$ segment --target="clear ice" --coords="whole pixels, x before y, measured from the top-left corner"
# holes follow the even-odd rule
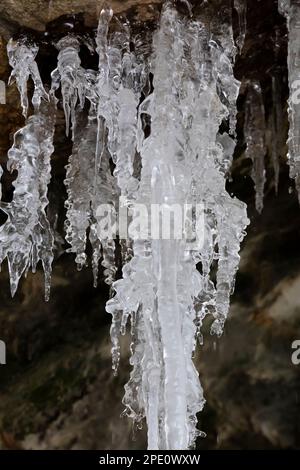
[[[290,95],[288,103],[289,105],[289,122],[288,153],[288,157],[290,169],[290,175],[295,181],[296,188],[298,192],[298,198],[300,203],[300,112],[298,98],[294,96],[300,85],[300,4],[298,0],[279,0],[279,12],[286,16],[289,35],[288,46],[288,63],[289,81]]]
[[[40,105],[42,99],[49,99],[43,85],[35,58],[38,52],[38,47],[34,44],[28,45],[24,40],[16,41],[12,39],[8,42],[7,49],[9,63],[12,68],[12,72],[8,83],[11,84],[15,81],[20,94],[22,108],[24,117],[27,118],[28,108],[27,83],[30,76],[34,83],[34,91],[32,99],[32,104],[37,110]]]
[[[52,84],[49,94],[44,89],[35,60],[38,48],[23,41],[9,43],[8,54],[20,95],[24,116],[28,113],[27,80],[31,76],[34,82],[33,113],[15,136],[13,145],[8,154],[8,170],[17,170],[13,200],[0,206],[8,218],[0,230],[0,263],[7,257],[13,295],[21,276],[41,261],[45,271],[47,299],[49,295],[54,238],[47,215],[47,189],[50,179],[50,159],[52,152],[58,90],[61,89],[67,135],[72,126],[72,151],[66,169],[65,183],[67,192],[65,229],[69,252],[73,253],[79,270],[88,263],[87,242],[92,246],[92,267],[96,286],[100,261],[104,270],[105,281],[111,286],[113,295],[106,307],[112,318],[111,329],[113,368],[117,372],[120,354],[119,338],[130,321],[132,338],[130,362],[132,369],[124,398],[125,412],[139,426],[143,419],[147,420],[149,449],[186,449],[194,445],[197,436],[203,435],[197,428],[197,414],[204,407],[203,391],[192,359],[198,338],[202,343],[201,327],[205,316],[212,315],[211,333],[221,336],[226,320],[239,262],[239,252],[248,222],[245,204],[229,195],[225,186],[235,147],[236,105],[240,84],[234,77],[233,68],[236,53],[231,22],[212,22],[211,28],[191,15],[183,17],[167,1],[163,7],[160,23],[151,40],[132,33],[127,21],[116,21],[111,29],[113,11],[107,6],[102,9],[96,36],[96,49],[99,59],[98,71],[86,70],[80,60],[81,39],[73,35],[64,36],[56,45],[58,52],[57,68],[52,72]],[[155,205],[169,210],[172,205],[201,207],[203,214],[203,242],[175,238],[149,237],[118,240],[123,262],[122,279],[116,280],[116,240],[99,236],[97,210],[101,204],[110,204],[115,210],[128,209],[131,234],[138,214],[138,205],[143,204],[150,212]],[[245,34],[245,2],[235,0],[240,22],[240,35],[236,45],[241,49]],[[250,149],[256,126],[248,113],[248,152],[256,165],[256,155]],[[254,178],[261,199],[262,171],[259,167]],[[195,227],[197,214],[193,209],[189,215],[189,224]]]
[[[56,99],[48,96],[42,84],[36,63],[31,59],[36,55],[37,47],[32,45],[34,53],[30,54],[30,48],[21,43],[19,45],[10,43],[8,45],[8,53],[11,59],[11,64],[15,64],[12,74],[16,78],[20,92],[25,116],[27,112],[28,104],[26,90],[26,80],[21,76],[22,72],[27,80],[29,69],[34,76],[35,90],[33,96],[34,113],[26,121],[25,126],[16,132],[13,145],[8,152],[7,170],[11,172],[17,170],[18,174],[13,184],[14,188],[13,198],[11,202],[1,202],[1,210],[8,216],[5,222],[0,228],[0,265],[7,259],[10,276],[11,293],[14,297],[21,276],[31,268],[34,273],[40,260],[45,274],[45,299],[49,300],[50,290],[51,269],[53,258],[53,233],[47,217],[46,210],[48,203],[47,193],[51,175],[50,157],[54,150],[53,143],[56,109]],[[26,65],[21,69],[21,64],[24,60]],[[11,58],[14,53],[15,60]]]
[[[139,119],[146,114],[151,117],[151,130],[149,138],[138,137],[138,147],[142,161],[142,173],[135,200],[149,207],[153,204],[186,203],[202,202],[205,209],[205,234],[203,247],[190,249],[186,240],[133,240],[133,257],[123,268],[123,279],[114,282],[115,297],[108,302],[107,309],[113,316],[111,331],[113,347],[113,367],[117,368],[120,353],[118,338],[130,316],[133,336],[131,364],[133,369],[125,391],[124,403],[128,414],[138,423],[146,416],[149,449],[185,449],[193,445],[199,433],[196,428],[196,415],[204,406],[203,392],[192,359],[203,319],[209,313],[213,314],[212,334],[221,335],[228,312],[230,297],[239,260],[239,248],[248,222],[245,205],[228,194],[225,189],[225,175],[228,164],[228,148],[233,149],[230,136],[220,138],[218,131],[223,120],[236,120],[234,103],[240,86],[233,76],[232,62],[221,45],[213,40],[200,22],[181,18],[168,3],[163,9],[159,29],[154,35],[152,65],[154,91],[139,107]],[[217,281],[212,281],[212,265],[218,260]],[[202,265],[202,275],[195,267],[200,261]]]

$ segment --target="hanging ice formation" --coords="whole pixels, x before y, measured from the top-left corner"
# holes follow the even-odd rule
[[[275,192],[278,193],[279,180],[280,166],[280,153],[282,144],[281,139],[281,128],[283,120],[282,104],[282,95],[281,88],[279,71],[275,70],[275,71],[272,75],[272,101],[271,130],[271,153],[274,176]]]
[[[198,337],[201,343],[201,325],[207,314],[212,315],[211,333],[220,336],[224,327],[239,260],[239,250],[248,222],[245,204],[227,194],[225,184],[235,145],[236,101],[241,84],[233,76],[233,64],[236,52],[231,25],[225,21],[216,32],[201,21],[179,15],[168,1],[163,7],[159,26],[153,37],[151,54],[139,36],[132,36],[128,23],[116,22],[111,29],[112,11],[106,6],[101,13],[96,38],[96,48],[99,58],[98,72],[84,69],[79,61],[80,39],[70,34],[58,42],[58,66],[52,73],[52,85],[48,96],[43,87],[34,58],[38,48],[23,43],[9,44],[8,52],[18,86],[25,116],[28,108],[26,89],[27,79],[31,75],[35,85],[33,102],[34,112],[21,130],[16,133],[13,147],[9,150],[8,169],[18,169],[13,202],[0,205],[9,217],[0,230],[0,262],[8,258],[13,294],[22,274],[42,260],[46,277],[46,297],[49,293],[53,245],[53,236],[46,213],[57,96],[57,89],[61,90],[67,133],[71,121],[73,148],[67,167],[65,183],[67,191],[66,239],[80,269],[87,264],[86,246],[88,238],[93,251],[92,263],[95,285],[101,257],[106,282],[113,285],[114,296],[107,304],[107,310],[112,316],[111,328],[113,367],[117,371],[119,356],[119,335],[124,333],[130,319],[132,336],[131,359],[132,371],[125,392],[124,403],[127,413],[138,425],[146,417],[148,429],[148,444],[150,449],[185,449],[193,445],[198,435],[196,415],[203,408],[204,398],[198,375],[192,359]],[[203,220],[203,236],[191,242],[185,234],[189,230],[185,225],[180,237],[172,235],[163,238],[161,233],[135,237],[135,231],[141,205],[152,215],[153,207],[159,207],[159,219],[174,206],[184,209],[189,204],[188,227],[194,227]],[[98,230],[98,208],[103,204],[113,206],[115,210],[129,208],[131,240],[120,240],[124,262],[122,279],[115,281],[115,239],[102,237]],[[242,3],[237,2],[236,7],[241,17],[241,47],[244,34]],[[222,124],[227,123],[228,133],[220,130]]]
[[[238,15],[239,34],[238,35],[236,42],[236,43],[237,44],[240,54],[242,50],[244,45],[246,35],[247,23],[247,0],[234,0],[234,7]]]
[[[239,260],[239,247],[248,221],[244,204],[228,195],[225,189],[225,174],[229,163],[224,161],[231,139],[224,139],[225,149],[218,142],[218,132],[221,121],[230,118],[234,123],[235,103],[240,85],[233,77],[232,64],[221,45],[208,36],[205,28],[200,22],[183,19],[167,4],[163,9],[159,29],[154,37],[152,71],[154,78],[154,92],[140,105],[139,114],[151,115],[151,134],[146,140],[140,135],[138,139],[142,162],[141,180],[135,199],[149,208],[154,204],[165,206],[176,203],[182,206],[188,202],[203,202],[205,210],[204,245],[192,250],[186,240],[134,240],[132,260],[123,267],[123,279],[113,283],[117,295],[107,303],[107,311],[114,316],[111,329],[114,367],[117,367],[119,356],[118,333],[124,332],[128,317],[131,317],[133,336],[131,363],[133,367],[130,379],[125,388],[124,402],[128,415],[139,423],[146,416],[148,431],[148,444],[150,449],[185,449],[193,444],[198,434],[196,427],[196,415],[204,405],[202,390],[192,360],[196,336],[201,334],[200,329],[204,317],[210,312],[213,316],[212,332],[221,335],[228,311],[229,301]],[[217,259],[218,265],[216,285],[212,280],[212,265]],[[195,268],[200,261],[202,265],[202,275]]]
[[[290,97],[288,102],[289,106],[289,127],[288,150],[288,157],[290,169],[290,176],[295,179],[296,188],[298,192],[298,198],[300,203],[300,121],[299,98],[300,74],[300,47],[299,43],[300,33],[300,4],[298,0],[279,0],[279,12],[286,16],[289,35],[288,48],[288,65],[289,79]]]
[[[35,272],[38,262],[42,262],[45,275],[45,299],[49,299],[50,287],[51,268],[53,257],[53,235],[46,214],[46,208],[48,204],[47,191],[50,178],[50,157],[54,149],[52,143],[54,131],[56,102],[54,98],[49,99],[41,81],[37,66],[34,60],[37,50],[36,46],[28,47],[22,43],[15,43],[11,41],[8,45],[8,52],[10,63],[13,67],[12,77],[16,77],[17,84],[21,94],[21,101],[25,116],[27,113],[28,103],[25,77],[32,75],[35,86],[33,96],[34,114],[28,118],[23,128],[16,132],[13,145],[9,151],[7,167],[9,171],[18,170],[18,175],[14,183],[15,188],[12,202],[7,203],[1,202],[1,208],[7,216],[7,221],[0,227],[0,265],[7,258],[10,276],[11,294],[15,294],[20,277],[30,269]]]
[[[80,107],[83,108],[84,102],[86,84],[84,70],[81,66],[81,62],[79,56],[80,43],[76,37],[72,35],[68,35],[59,41],[56,46],[59,51],[57,68],[52,73],[52,94],[61,86],[61,91],[66,123],[66,133],[68,137],[69,132],[70,120],[72,125],[72,132],[74,132],[76,122],[75,115],[75,109],[79,100]]]
[[[245,121],[244,132],[247,146],[246,151],[246,157],[251,159],[253,165],[251,174],[255,187],[255,203],[257,211],[261,213],[263,206],[265,179],[265,165],[264,161],[266,153],[266,149],[265,138],[266,132],[265,111],[261,87],[258,81],[248,82],[245,112]]]
[[[34,83],[34,91],[32,99],[32,103],[35,108],[38,109],[42,99],[48,99],[47,94],[44,89],[35,58],[38,52],[38,48],[35,44],[27,45],[25,41],[22,40],[18,41],[10,40],[7,47],[9,63],[12,68],[12,72],[9,80],[9,84],[15,80],[20,94],[22,108],[24,117],[27,118],[28,107],[27,86],[27,82],[30,76]]]

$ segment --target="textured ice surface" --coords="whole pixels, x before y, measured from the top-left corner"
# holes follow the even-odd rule
[[[81,62],[79,56],[80,45],[78,39],[72,35],[68,35],[61,39],[56,45],[56,46],[59,51],[57,68],[52,73],[52,92],[55,92],[60,86],[62,95],[66,124],[66,134],[69,135],[70,120],[71,122],[73,132],[76,124],[76,118],[75,109],[78,101],[82,109],[85,99],[86,84],[84,70],[81,66]]]
[[[11,77],[15,77],[20,94],[24,114],[26,117],[28,108],[27,89],[27,80],[31,74],[35,87],[32,102],[34,106],[34,114],[27,119],[24,127],[15,133],[13,146],[9,149],[7,167],[8,171],[17,170],[18,174],[13,184],[15,188],[12,201],[8,203],[1,202],[1,208],[7,216],[7,220],[0,228],[0,265],[7,258],[10,276],[11,294],[15,294],[21,276],[31,268],[34,273],[40,260],[45,274],[45,299],[49,300],[51,271],[53,256],[53,234],[47,217],[46,210],[48,203],[47,192],[51,174],[50,157],[54,149],[53,142],[56,108],[56,99],[48,96],[42,84],[35,58],[38,48],[34,45],[27,45],[21,41],[17,42],[10,41],[7,48],[10,64],[13,68]]]
[[[13,202],[0,205],[9,217],[0,230],[0,262],[8,258],[13,294],[22,274],[42,260],[46,277],[46,294],[48,298],[54,239],[46,213],[48,202],[47,195],[55,120],[56,96],[60,87],[67,134],[71,122],[73,145],[66,171],[66,241],[79,269],[87,264],[87,242],[92,246],[92,267],[96,286],[99,263],[104,267],[105,281],[111,285],[114,296],[107,304],[107,311],[113,316],[111,329],[113,368],[117,372],[120,353],[119,336],[126,333],[127,322],[131,324],[131,373],[124,397],[125,412],[139,425],[145,417],[148,428],[148,445],[150,449],[186,449],[194,444],[198,435],[196,414],[204,407],[203,391],[192,359],[198,338],[201,343],[201,325],[207,314],[212,316],[211,334],[222,335],[239,260],[239,250],[248,222],[245,204],[227,194],[225,186],[235,147],[236,105],[240,84],[234,77],[233,66],[237,50],[234,44],[230,8],[226,8],[220,25],[219,19],[213,19],[210,30],[190,14],[182,17],[167,1],[163,8],[159,25],[150,42],[148,32],[143,36],[133,34],[127,22],[122,20],[112,22],[112,11],[108,6],[102,9],[96,36],[96,49],[99,59],[98,71],[83,69],[80,59],[81,39],[73,35],[64,36],[56,45],[59,52],[57,67],[52,73],[52,85],[49,98],[42,85],[35,61],[37,47],[11,43],[8,51],[26,116],[28,106],[26,86],[30,74],[35,82],[34,114],[28,118],[24,127],[16,133],[14,145],[9,151],[8,170],[17,169]],[[143,204],[150,214],[154,205],[170,210],[173,204],[183,208],[187,203],[203,209],[203,242],[191,243],[185,238],[142,237],[118,240],[123,264],[123,278],[116,281],[116,241],[111,238],[103,238],[98,229],[98,209],[101,204],[110,204],[116,210],[128,208],[131,234],[139,214],[138,204]],[[245,32],[245,2],[235,2],[240,20],[240,34],[237,44],[241,49]],[[197,211],[189,213],[189,223],[195,227]],[[249,133],[256,129],[249,114]]]
[[[300,202],[300,107],[297,99],[295,100],[293,96],[295,91],[299,89],[300,79],[300,4],[298,0],[279,0],[279,11],[286,16],[289,34],[288,49],[288,60],[289,82],[290,93],[289,104],[289,121],[288,156],[290,168],[290,176],[295,179],[296,188],[298,192],[298,197]]]
[[[13,145],[8,153],[8,162],[7,167],[9,171],[18,170],[18,175],[13,184],[15,188],[12,201],[8,203],[1,203],[1,209],[9,216],[0,229],[0,265],[7,258],[10,276],[11,294],[15,294],[21,276],[31,268],[34,273],[40,260],[45,274],[45,298],[49,299],[50,288],[51,268],[53,257],[53,234],[47,217],[46,210],[48,204],[47,191],[50,178],[50,157],[53,151],[53,139],[55,119],[55,103],[52,98],[49,102],[43,101],[38,112],[29,117],[24,127],[15,133]]]
[[[199,250],[191,250],[185,240],[138,240],[133,243],[133,259],[123,267],[123,279],[113,283],[117,295],[107,303],[107,310],[113,315],[112,334],[114,368],[117,367],[119,356],[118,333],[123,330],[130,315],[132,324],[133,338],[131,363],[133,367],[130,379],[125,388],[124,402],[129,416],[139,422],[145,415],[148,427],[148,444],[150,449],[186,449],[193,444],[198,434],[196,427],[196,415],[205,404],[198,376],[192,361],[192,356],[203,319],[209,312],[215,317],[211,333],[221,334],[228,311],[229,301],[239,260],[239,247],[248,221],[244,204],[228,195],[225,189],[225,173],[231,158],[228,154],[229,149],[233,150],[230,137],[218,136],[219,126],[224,119],[230,119],[233,133],[239,84],[234,78],[231,61],[222,46],[209,37],[201,22],[183,19],[167,4],[163,10],[158,31],[154,36],[152,66],[154,92],[140,105],[139,114],[151,116],[150,137],[139,136],[142,170],[140,183],[136,197],[137,201],[146,205],[171,203],[202,202],[205,208],[205,243]],[[212,281],[212,265],[218,259],[217,282]],[[195,268],[200,261],[202,265],[202,275]],[[226,37],[226,47],[230,43]]]
[[[27,83],[30,76],[34,83],[34,91],[32,99],[32,103],[36,109],[39,107],[42,98],[45,99],[49,99],[43,86],[35,58],[38,52],[38,47],[34,44],[29,45],[24,40],[16,41],[12,39],[8,42],[7,49],[9,63],[12,68],[12,72],[8,83],[16,82],[20,95],[22,108],[24,117],[27,117],[28,108]]]

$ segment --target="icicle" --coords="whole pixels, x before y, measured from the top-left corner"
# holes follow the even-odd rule
[[[146,205],[150,211],[154,204],[178,204],[203,202],[205,206],[205,240],[202,248],[190,248],[185,239],[133,239],[133,258],[123,267],[123,279],[113,283],[117,295],[107,303],[107,310],[113,317],[111,332],[113,347],[113,366],[116,370],[120,352],[117,336],[123,329],[129,316],[133,318],[132,370],[130,380],[125,388],[124,402],[128,414],[138,423],[146,416],[148,428],[148,445],[150,449],[183,449],[192,445],[199,433],[196,429],[196,415],[204,405],[203,393],[191,358],[195,348],[196,324],[200,326],[205,315],[211,311],[215,318],[211,333],[221,334],[229,306],[229,300],[239,259],[238,252],[248,221],[244,204],[228,195],[225,189],[225,174],[231,161],[232,139],[218,136],[221,121],[230,117],[232,132],[236,109],[234,102],[238,94],[239,84],[233,77],[232,64],[224,48],[209,40],[204,27],[199,23],[180,19],[168,2],[163,9],[159,30],[155,35],[153,48],[155,52],[153,61],[154,91],[139,107],[138,146],[142,160],[141,180],[135,198],[136,202]],[[148,138],[143,137],[141,115],[151,115],[151,132]],[[218,259],[217,285],[211,279],[211,266]],[[228,53],[235,48],[225,34],[224,39]],[[200,260],[203,268],[202,277],[195,267]],[[133,205],[132,226],[139,210]]]
[[[300,48],[299,44],[300,32],[300,5],[298,1],[294,0],[279,0],[279,11],[286,16],[289,34],[288,51],[288,63],[289,79],[290,97],[288,102],[289,106],[289,122],[290,126],[289,130],[288,147],[288,157],[290,169],[290,176],[295,179],[296,188],[298,192],[298,198],[300,204],[300,112],[297,94],[298,94],[300,75]]]
[[[80,109],[76,111],[73,151],[68,163],[65,183],[68,195],[66,203],[67,210],[66,227],[66,240],[71,246],[68,251],[76,254],[76,262],[79,270],[86,265],[87,257],[85,253],[88,229],[90,229],[89,238],[93,251],[93,258],[92,262],[95,286],[97,285],[98,269],[99,261],[101,257],[102,243],[98,236],[96,227],[97,209],[100,204],[114,204],[117,193],[114,179],[111,174],[108,156],[104,146],[103,152],[106,156],[101,163],[101,167],[95,168],[95,155],[91,149],[96,148],[97,134],[97,97],[95,89],[96,73],[90,70],[86,74],[86,81],[89,85],[86,89],[86,97],[90,103],[88,119]],[[101,139],[105,142],[105,134]],[[90,181],[88,187],[86,181]]]
[[[34,91],[32,99],[32,103],[37,110],[39,107],[42,99],[48,99],[48,96],[43,86],[37,65],[35,61],[35,58],[38,52],[38,47],[34,44],[32,45],[26,44],[25,40],[15,41],[11,39],[8,43],[7,48],[9,63],[13,69],[9,81],[9,85],[15,80],[20,94],[23,113],[25,118],[27,117],[28,107],[27,84],[29,77],[31,77],[34,83]]]
[[[107,53],[108,44],[107,43],[109,25],[113,14],[113,12],[110,7],[106,7],[101,10],[96,38],[97,50],[99,57],[99,62],[97,84],[98,105],[97,110],[98,131],[96,153],[96,167],[100,167],[103,145],[103,138],[101,138],[103,133],[105,115],[103,117],[103,108],[106,106],[109,99],[109,67]]]
[[[245,40],[246,35],[247,23],[247,0],[234,0],[234,7],[238,14],[239,32],[239,34],[236,40],[236,42],[240,55],[243,48]]]
[[[86,86],[84,69],[80,66],[81,62],[79,56],[80,45],[78,39],[72,35],[68,35],[61,39],[56,45],[57,49],[59,50],[57,68],[52,73],[52,90],[53,94],[61,85],[61,89],[66,125],[66,135],[69,136],[70,119],[72,124],[72,135],[74,139],[74,131],[76,123],[75,110],[76,106],[79,100],[80,107],[83,108],[85,99],[85,90]]]
[[[275,192],[278,193],[278,192],[280,165],[281,138],[282,132],[282,124],[283,120],[282,109],[282,99],[280,81],[280,76],[276,72],[272,76],[272,100],[273,104],[272,108],[271,125],[271,153],[274,175]]]
[[[94,189],[94,185],[87,185],[87,181],[94,182],[94,161],[93,154],[91,150],[96,144],[96,133],[97,129],[95,121],[89,119],[86,124],[79,111],[76,120],[77,124],[74,130],[74,142],[72,151],[67,168],[65,183],[67,190],[68,198],[66,202],[67,211],[66,218],[66,241],[72,246],[67,251],[76,254],[76,262],[79,270],[86,265],[86,253],[85,255],[87,230],[90,225],[90,220],[91,202],[93,199]]]
[[[30,268],[35,272],[38,262],[42,262],[45,275],[45,299],[49,300],[50,288],[51,267],[53,259],[53,234],[46,213],[48,203],[47,190],[50,179],[50,157],[53,151],[53,141],[56,103],[54,97],[49,102],[41,101],[40,110],[30,117],[23,128],[16,132],[13,145],[8,154],[8,162],[7,166],[9,171],[18,170],[18,176],[14,183],[15,188],[12,203],[1,203],[1,209],[6,213],[8,217],[5,223],[0,229],[0,264],[7,258],[9,267],[11,290],[12,296],[14,296],[21,276]]]
[[[265,178],[265,165],[264,161],[266,153],[265,137],[266,131],[265,112],[261,88],[259,82],[254,81],[248,84],[246,103],[244,132],[247,146],[246,153],[246,157],[251,159],[253,164],[252,174],[252,178],[254,182],[256,195],[255,194],[256,207],[257,211],[261,213],[263,206]]]

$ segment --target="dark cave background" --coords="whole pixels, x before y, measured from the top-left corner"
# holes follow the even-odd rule
[[[195,359],[207,402],[204,410],[199,417],[199,428],[207,433],[207,437],[196,442],[198,449],[300,449],[300,368],[291,363],[291,343],[300,337],[300,210],[293,182],[288,175],[286,139],[288,130],[287,111],[287,33],[285,19],[279,15],[276,0],[248,0],[247,33],[244,47],[236,62],[235,75],[242,83],[238,104],[238,142],[228,191],[247,203],[251,224],[241,250],[241,261],[229,316],[223,337],[219,339],[210,336],[206,325],[204,346],[199,349]],[[137,449],[146,447],[145,430],[135,432],[129,419],[121,418],[123,389],[129,374],[128,356],[129,336],[122,340],[122,358],[118,378],[112,375],[109,332],[110,316],[105,311],[105,303],[109,295],[108,288],[101,279],[97,289],[93,288],[91,268],[77,273],[73,257],[58,250],[59,255],[54,264],[50,303],[43,301],[43,275],[41,271],[22,280],[15,298],[11,300],[7,268],[0,275],[0,338],[7,344],[7,365],[0,367],[0,449]],[[76,0],[10,0],[0,0],[0,79],[7,83],[10,71],[6,55],[6,44],[9,37],[25,34],[34,38],[40,46],[38,62],[44,81],[55,67],[57,52],[51,42],[68,32],[66,24],[71,20],[77,33],[91,35],[96,26],[99,2]],[[254,187],[251,177],[251,162],[245,158],[245,145],[243,131],[246,80],[258,80],[262,84],[267,123],[273,111],[271,80],[273,72],[280,76],[282,91],[281,105],[283,110],[281,160],[279,192],[275,194],[270,152],[265,156],[267,179],[263,212],[260,216],[254,208]],[[57,118],[49,210],[53,221],[58,214],[58,229],[63,236],[65,190],[63,183],[66,163],[71,152],[71,142],[64,136],[64,117],[61,108]],[[3,166],[15,131],[24,124],[15,86],[7,87],[7,104],[0,106],[0,161]],[[117,14],[126,14],[138,29],[145,31],[155,26],[161,5],[161,0],[112,0],[112,6]],[[230,0],[213,0],[210,7],[217,20],[222,21],[224,10],[231,6]],[[4,198],[12,198],[12,182],[15,176],[5,173],[2,181]],[[94,66],[98,60],[82,50],[83,65]],[[202,0],[191,2],[195,13],[203,7]],[[234,33],[237,34],[237,17],[234,13],[233,20]],[[268,126],[267,143],[272,140],[271,131]]]

